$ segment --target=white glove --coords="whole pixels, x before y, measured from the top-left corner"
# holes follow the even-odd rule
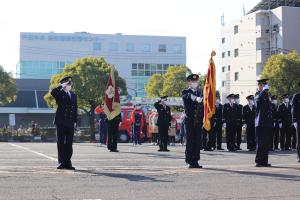
[[[197,97],[198,96],[196,96],[192,94],[191,93],[191,97],[190,95],[192,101],[195,101]]]
[[[77,123],[75,121],[74,126],[75,129],[77,127]]]
[[[266,84],[263,88],[263,90],[269,90],[269,86],[267,85]]]
[[[226,123],[223,123],[223,126],[221,127],[226,128]]]
[[[274,123],[274,128],[276,125],[276,123]]]
[[[201,103],[203,99],[202,97],[197,97],[196,100],[198,103]]]
[[[244,124],[242,128],[245,129],[247,128],[247,124]]]
[[[282,128],[282,123],[279,123],[279,128]]]
[[[297,123],[295,121],[293,124],[296,129],[297,129]]]

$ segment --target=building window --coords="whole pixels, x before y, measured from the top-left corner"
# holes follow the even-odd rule
[[[134,50],[134,44],[132,43],[127,43],[126,46],[126,51],[129,52],[133,52]]]
[[[173,52],[178,54],[182,53],[182,45],[174,45],[173,50]]]
[[[157,64],[151,64],[151,71],[156,71]]]
[[[225,81],[222,81],[222,87],[225,87]]]
[[[225,52],[222,52],[222,58],[225,58]]]
[[[112,51],[118,51],[118,44],[116,43],[110,43],[109,46],[109,50]]]
[[[234,26],[234,34],[237,34],[239,32],[238,25]]]
[[[145,52],[150,52],[151,47],[150,44],[144,44],[142,47],[142,51]]]
[[[222,44],[226,43],[225,42],[225,38],[223,36],[222,40]]]
[[[229,65],[228,64],[228,69],[226,70],[230,71],[231,66]]]
[[[138,70],[144,70],[144,63],[139,63],[138,66]]]
[[[97,42],[94,42],[93,45],[93,50],[96,51],[101,51],[101,43]]]
[[[159,52],[166,52],[167,51],[167,47],[166,44],[159,44],[158,49]]]
[[[132,76],[137,76],[137,71],[136,70],[132,70],[131,73]]]
[[[238,57],[239,55],[239,49],[235,49],[234,52],[234,57]]]
[[[239,80],[239,72],[235,72],[234,77],[235,82],[236,81]]]
[[[137,69],[137,64],[135,63],[132,64],[132,69],[135,70]]]
[[[230,57],[231,52],[229,50],[227,53],[228,57]]]
[[[225,68],[227,67],[223,66],[222,68],[222,72],[225,72]]]
[[[157,66],[157,70],[162,70],[162,64],[158,64]]]
[[[145,64],[145,70],[150,70],[150,64]]]

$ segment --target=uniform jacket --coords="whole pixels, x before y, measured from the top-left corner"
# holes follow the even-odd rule
[[[202,92],[201,94],[200,90],[193,90],[189,88],[190,89],[183,90],[182,93],[182,98],[183,100],[186,117],[186,123],[187,121],[191,121],[195,124],[203,124],[204,110],[203,100],[201,103],[200,103],[191,99],[191,95],[193,94],[193,95],[198,97],[202,97]]]
[[[137,110],[135,108],[133,112],[131,112],[130,117],[130,123],[132,124],[136,124],[134,125],[139,126],[144,127],[145,121],[145,115],[143,111],[144,110]]]
[[[290,104],[288,103],[286,107],[285,103],[282,103],[278,108],[278,123],[283,123],[281,124],[285,127],[290,127],[292,124],[292,113],[291,109],[292,109]]]
[[[216,104],[216,108],[215,113],[212,118],[213,125],[214,124],[222,124],[223,114],[223,106],[224,105],[220,104],[217,106]]]
[[[275,127],[278,122],[279,115],[278,114],[278,106],[273,103],[272,102],[272,107],[273,119],[274,125]]]
[[[163,106],[160,102],[156,102],[154,105],[154,106],[157,110],[158,115],[157,124],[159,126],[165,126],[169,127],[170,125],[170,121],[172,120],[170,108],[169,106]]]
[[[268,91],[264,90],[260,92],[257,92],[255,96],[256,110],[255,127],[259,126],[272,128],[273,126],[273,121],[272,104],[269,98],[269,94]]]
[[[71,96],[63,90],[62,91],[62,86],[58,86],[60,87],[55,88],[51,91],[51,95],[55,98],[57,106],[57,108],[55,117],[54,124],[64,126],[70,128],[74,128],[74,123],[77,123],[77,99],[76,95],[72,92],[70,92]]]
[[[223,110],[223,123],[226,123],[227,126],[236,126],[237,124],[238,113],[238,109],[237,105],[233,103],[232,106],[228,103],[226,103],[225,105],[224,103]]]
[[[299,125],[300,123],[300,93],[298,93],[294,95],[292,102],[292,110],[293,122],[298,122]]]
[[[254,126],[255,124],[255,118],[256,110],[255,106],[252,106],[252,110],[248,104],[244,106],[243,109],[243,124],[247,124],[247,126]]]
[[[243,114],[243,106],[240,104],[236,104],[237,110],[237,121],[236,122],[238,126],[242,126]]]

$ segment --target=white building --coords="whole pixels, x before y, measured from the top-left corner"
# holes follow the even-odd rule
[[[66,64],[74,62],[78,58],[90,56],[100,57],[104,57],[107,62],[115,65],[121,77],[125,79],[127,83],[128,91],[132,96],[145,96],[144,88],[147,83],[150,76],[156,73],[164,74],[169,66],[182,65],[186,64],[186,37],[160,36],[141,36],[116,34],[112,35],[106,34],[92,34],[84,32],[74,33],[35,33],[25,32],[20,34],[20,60],[17,68],[18,78],[25,79],[50,79],[53,74],[60,73]]]
[[[231,93],[240,94],[242,103],[246,103],[245,97],[256,92],[257,85],[256,80],[260,78],[260,75],[267,60],[272,55],[282,53],[287,53],[293,50],[297,50],[300,54],[300,0],[286,1],[288,0],[262,0],[259,4],[252,9],[248,14],[236,20],[222,26],[221,31],[221,37],[220,52],[221,58],[220,65],[222,68],[220,78],[221,76],[221,94],[223,102],[225,101],[227,95]]]

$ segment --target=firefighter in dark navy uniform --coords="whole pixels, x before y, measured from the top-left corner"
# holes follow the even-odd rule
[[[55,88],[51,91],[51,95],[56,99],[57,107],[54,124],[56,125],[57,129],[57,139],[58,159],[59,165],[56,169],[65,169],[74,170],[76,169],[72,166],[71,159],[73,151],[72,147],[74,132],[75,127],[76,129],[77,119],[77,98],[75,94],[71,92],[72,82],[72,78],[69,76],[62,79],[59,86]]]
[[[215,135],[217,146],[217,150],[225,150],[222,147],[222,121],[223,109],[223,105],[221,104],[219,92],[218,94],[217,92],[216,97],[216,110],[215,114],[214,114],[212,119],[213,125],[213,131]]]
[[[272,104],[273,122],[273,131],[271,135],[270,150],[278,150],[279,142],[279,132],[278,113],[278,107],[277,96],[273,95],[271,98]]]
[[[300,164],[300,92],[299,92],[295,94],[292,100],[292,111],[293,121],[293,125],[296,129],[297,137],[297,149],[298,161]],[[300,87],[300,82],[298,83],[299,87]]]
[[[185,112],[186,118],[185,116],[186,138],[186,145],[185,160],[188,165],[189,163],[189,168],[202,168],[198,162],[200,159],[200,150],[202,137],[204,108],[203,103],[203,97],[201,92],[198,87],[198,82],[199,76],[196,74],[192,74],[187,77],[189,88],[182,91],[182,97],[184,105]]]
[[[291,106],[289,103],[289,96],[286,94],[282,96],[283,101],[281,105],[279,106],[278,111],[278,120],[280,131],[280,147],[282,151],[287,150],[291,150],[291,137],[292,115]]]
[[[164,151],[168,152],[169,150],[167,149],[168,141],[168,132],[170,125],[171,120],[172,120],[170,107],[167,105],[168,97],[169,96],[162,96],[159,101],[154,104],[154,106],[157,110],[158,116],[157,123],[159,134],[159,150],[157,151]]]
[[[257,143],[257,151],[255,160],[256,164],[256,167],[271,167],[271,164],[268,163],[268,158],[270,143],[270,137],[273,127],[273,119],[272,106],[269,95],[269,87],[267,83],[268,79],[262,79],[257,81],[258,83],[258,91],[255,96],[256,112],[255,119],[255,123]]]
[[[235,104],[237,108],[237,112],[236,127],[236,132],[235,136],[236,144],[236,150],[242,150],[240,146],[241,144],[242,128],[242,121],[243,111],[243,107],[240,103],[240,96],[239,94],[235,94],[234,96]]]
[[[227,95],[228,103],[224,104],[223,109],[223,126],[226,130],[226,139],[227,147],[228,151],[236,151],[235,141],[236,129],[237,124],[236,123],[237,119],[238,111],[236,104],[234,102],[234,94]]]
[[[254,103],[254,96],[252,95],[250,95],[245,98],[248,100],[248,104],[243,107],[243,126],[246,130],[247,145],[247,149],[250,151],[255,151],[256,147],[255,132],[255,115],[256,109]]]

